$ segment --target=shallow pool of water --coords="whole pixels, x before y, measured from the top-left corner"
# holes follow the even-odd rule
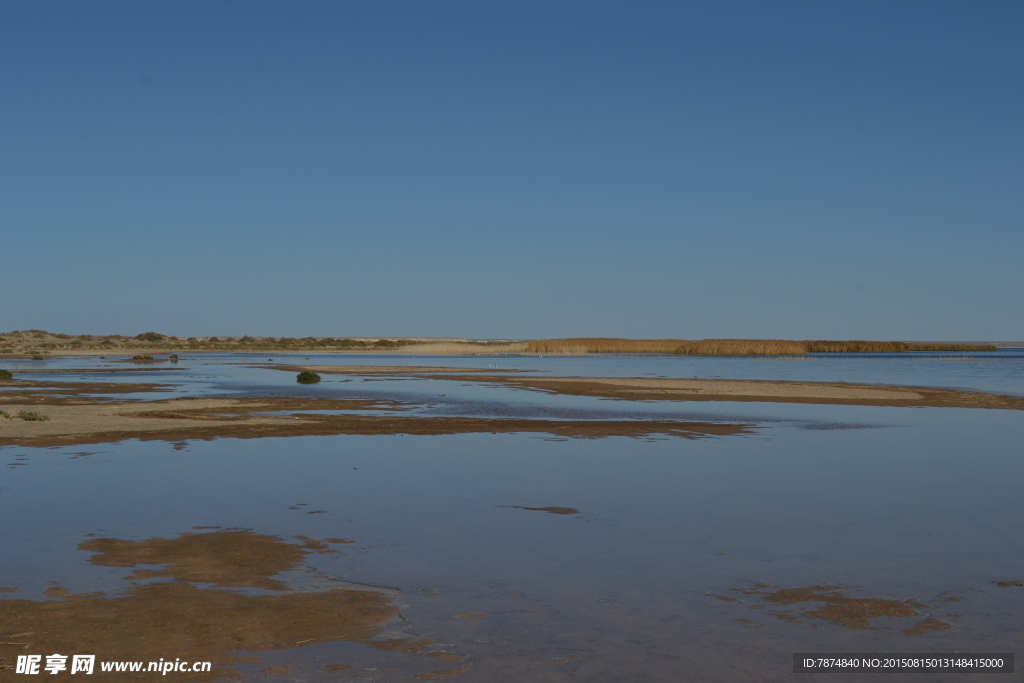
[[[0,585],[20,588],[0,597],[41,599],[53,580],[73,591],[122,591],[127,569],[92,565],[78,546],[88,534],[125,539],[168,537],[203,526],[252,529],[263,535],[352,538],[342,556],[311,555],[310,568],[317,576],[394,588],[410,633],[432,640],[465,657],[464,681],[730,681],[847,680],[851,675],[791,674],[793,652],[1014,652],[1024,632],[1024,549],[1024,457],[1024,415],[1021,411],[751,403],[638,402],[555,395],[457,380],[326,375],[320,385],[296,385],[292,373],[248,366],[250,356],[183,357],[173,371],[154,368],[116,375],[112,381],[171,383],[171,395],[312,395],[391,399],[418,404],[416,415],[473,415],[586,419],[673,418],[753,423],[753,434],[699,439],[557,439],[541,435],[329,436],[176,442],[138,442],[41,449],[0,448]],[[963,388],[1024,395],[1024,354],[1007,353],[956,361],[886,356],[774,360],[654,357],[467,358],[347,357],[274,358],[291,363],[330,364],[493,366],[561,376],[686,376],[867,382]],[[269,665],[289,665],[292,680],[334,680],[366,673],[366,680],[405,680],[423,668],[415,656],[376,651],[358,643],[327,643],[259,654],[264,662],[240,667],[246,679],[261,679]],[[822,601],[784,604],[769,599],[779,589],[829,585],[846,598],[913,602],[913,617],[870,617],[868,628],[812,615]],[[857,674],[858,680],[1017,681],[1020,674]],[[103,360],[65,359],[38,364],[50,369],[102,367]],[[906,633],[928,618],[945,625],[916,635]],[[574,507],[578,514],[556,514],[524,508]],[[342,674],[321,667],[337,660],[353,665]],[[98,380],[84,374],[48,376],[67,381]]]

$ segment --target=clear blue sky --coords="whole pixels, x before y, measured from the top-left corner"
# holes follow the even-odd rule
[[[525,337],[575,336],[950,339],[1024,339],[1024,3],[1014,2],[457,2],[4,2],[0,13],[0,330],[41,328],[68,333],[314,335]]]

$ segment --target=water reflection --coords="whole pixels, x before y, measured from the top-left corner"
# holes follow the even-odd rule
[[[681,419],[754,423],[758,430],[745,436],[645,441],[626,438],[554,441],[528,434],[384,435],[157,441],[49,448],[6,448],[0,491],[0,585],[19,590],[0,594],[0,605],[21,620],[65,610],[68,637],[102,608],[128,626],[132,609],[141,614],[175,591],[174,604],[244,610],[245,599],[292,595],[313,601],[332,588],[360,587],[375,625],[349,639],[325,641],[315,619],[285,634],[264,623],[262,639],[232,648],[208,636],[245,680],[277,675],[304,680],[337,680],[363,674],[382,682],[428,676],[485,681],[561,680],[789,681],[794,651],[1014,651],[1024,615],[1024,538],[1021,534],[1024,416],[1018,411],[744,403],[660,404],[548,395],[448,380],[324,383],[314,389],[298,387],[287,373],[231,364],[241,359],[182,358],[177,372],[123,373],[112,382],[172,382],[175,395],[246,394],[402,401],[420,416],[502,416],[548,419]],[[539,369],[594,376],[621,374],[664,373],[670,360],[561,358]],[[231,552],[209,554],[178,539],[218,539],[218,534],[241,534],[259,562],[231,564]],[[886,364],[917,361],[860,358],[822,372],[853,382],[886,375]],[[968,363],[919,362],[929,386],[953,386]],[[1005,385],[1024,395],[1014,369],[997,379],[971,374],[968,388]],[[751,361],[767,367],[819,367],[817,360],[791,364]],[[167,630],[187,650],[188,627]],[[989,674],[985,681],[1011,681],[1013,675]],[[962,674],[939,675],[928,680],[963,680]],[[535,359],[498,359],[526,367]],[[859,680],[898,680],[861,673]],[[263,550],[268,543],[289,557]]]

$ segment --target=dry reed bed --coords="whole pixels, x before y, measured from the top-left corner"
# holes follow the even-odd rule
[[[700,340],[664,339],[639,340],[611,338],[565,338],[561,339],[535,340],[528,342],[526,351],[536,353],[579,354],[586,353],[643,353],[701,355],[800,355],[810,353],[900,353],[914,351],[996,351],[997,347],[988,345],[937,344],[921,344],[879,341],[777,340],[711,339]]]

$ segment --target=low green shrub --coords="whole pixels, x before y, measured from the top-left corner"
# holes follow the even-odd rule
[[[45,360],[44,356],[38,354],[34,354],[33,356],[32,354],[32,360]]]
[[[302,371],[297,375],[296,382],[304,384],[314,384],[321,381],[320,375],[311,371]]]
[[[135,339],[142,341],[153,342],[161,341],[165,339],[164,335],[154,332],[146,332],[136,336]]]
[[[20,411],[17,416],[19,418],[25,421],[49,421],[50,417],[35,411]]]
[[[4,369],[0,369],[0,380],[12,379],[12,373],[9,371]]]
[[[11,415],[6,412],[2,410],[0,410],[0,419],[11,419]]]

